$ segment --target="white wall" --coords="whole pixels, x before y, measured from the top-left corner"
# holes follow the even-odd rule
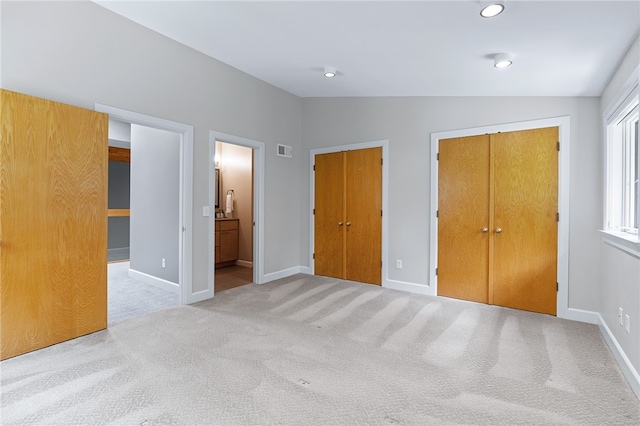
[[[570,98],[540,97],[531,98],[505,97],[433,97],[425,98],[307,98],[302,100],[302,155],[308,158],[301,176],[302,182],[301,239],[300,250],[302,260],[308,259],[310,214],[308,189],[309,181],[309,149],[385,139],[389,142],[389,200],[389,244],[388,259],[383,259],[389,266],[388,279],[423,285],[428,285],[429,270],[430,133],[569,115],[571,120],[569,307],[591,311],[597,311],[599,294],[599,229],[602,215],[598,191],[600,163],[599,138],[599,102],[597,98]],[[403,269],[394,269],[396,259],[403,260]]]
[[[98,103],[183,123],[194,126],[193,292],[206,290],[208,266],[207,219],[202,216],[202,206],[208,205],[208,136],[211,129],[266,143],[265,188],[265,247],[264,272],[272,273],[300,265],[299,240],[300,224],[299,181],[301,158],[285,161],[276,156],[276,143],[291,145],[299,152],[300,140],[300,99],[290,94],[138,25],[91,2],[1,2],[2,88],[91,109]]]
[[[601,266],[600,287],[598,311],[610,333],[613,341],[617,343],[635,371],[636,381],[634,390],[640,396],[640,383],[638,383],[640,368],[640,257],[603,241],[600,244],[600,259]],[[604,174],[605,130],[604,116],[605,112],[610,109],[619,96],[625,85],[637,70],[640,65],[640,38],[638,38],[625,57],[601,97],[601,114],[598,119],[602,124],[601,136],[599,141],[602,154],[600,173],[600,199],[604,200]],[[631,320],[631,333],[627,334],[618,322],[618,307],[623,308],[624,313],[629,315]],[[599,223],[598,227],[602,229],[603,223]],[[598,208],[603,209],[602,203]]]
[[[180,198],[180,134],[132,124],[131,128],[130,239],[130,269],[177,284],[179,280],[179,257],[180,225],[179,220]],[[161,259],[165,259],[164,268]]]

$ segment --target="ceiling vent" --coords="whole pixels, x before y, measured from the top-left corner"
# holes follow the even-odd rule
[[[282,157],[291,158],[292,158],[292,147],[290,146],[285,145],[281,144],[277,144],[277,155]]]

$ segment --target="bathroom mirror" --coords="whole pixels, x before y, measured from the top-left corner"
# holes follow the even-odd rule
[[[214,184],[215,186],[215,207],[216,209],[220,208],[220,169],[215,168],[215,182]]]

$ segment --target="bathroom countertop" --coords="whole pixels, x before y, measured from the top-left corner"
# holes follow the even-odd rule
[[[215,218],[216,221],[220,221],[233,220],[238,220],[238,218]]]

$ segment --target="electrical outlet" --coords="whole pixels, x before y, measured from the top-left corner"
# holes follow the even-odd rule
[[[166,268],[166,259],[163,258],[162,261],[162,268]]]
[[[618,312],[618,318],[620,326],[622,326],[624,325],[623,320],[623,310],[620,306]]]
[[[624,327],[627,333],[629,334],[630,332],[630,318],[628,314],[625,314],[624,323]]]
[[[396,260],[396,269],[402,269],[402,260]]]

